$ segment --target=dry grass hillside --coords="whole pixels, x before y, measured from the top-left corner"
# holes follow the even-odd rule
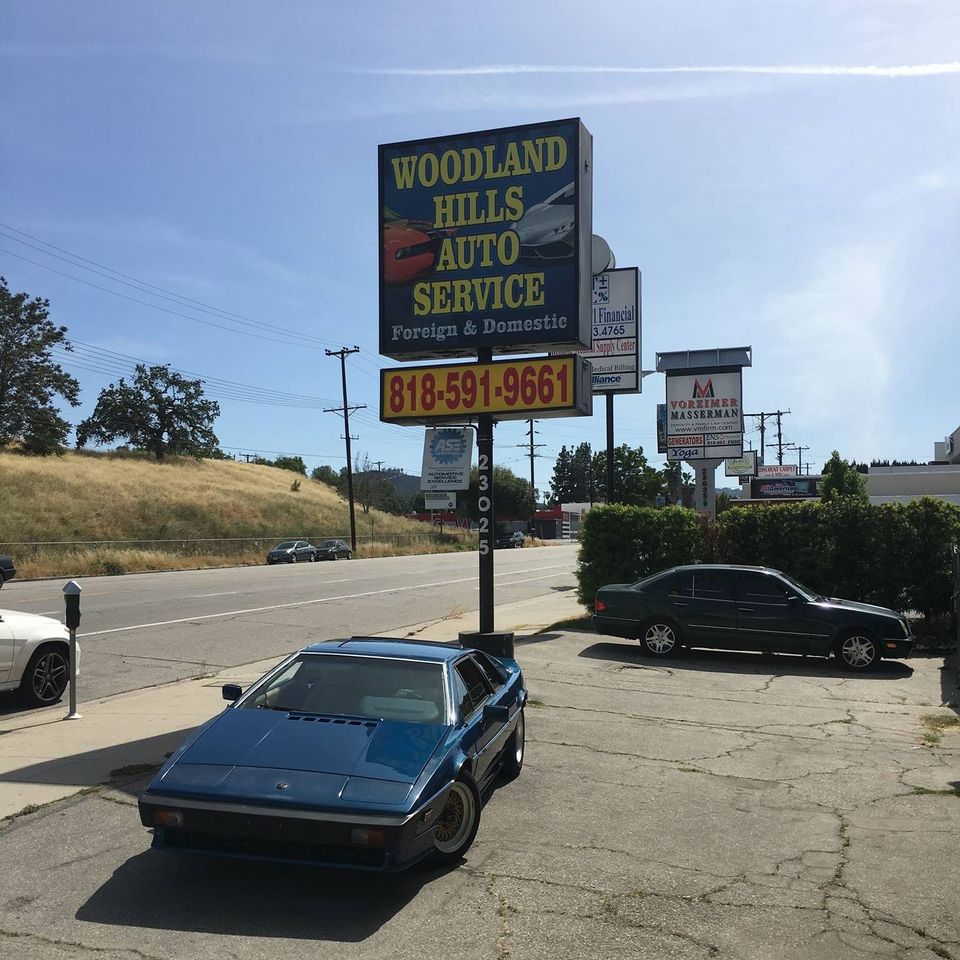
[[[258,539],[348,537],[349,517],[346,502],[329,486],[278,468],[235,462],[173,458],[163,463],[128,455],[68,453],[61,457],[31,457],[0,451],[0,552],[15,553],[22,576],[65,575],[263,562],[264,546]],[[364,514],[357,508],[358,554],[365,556],[457,549],[455,537],[438,538],[422,524],[376,510]],[[46,541],[98,541],[104,546],[64,548],[12,546]],[[243,537],[248,543],[182,544],[186,540],[232,540]],[[125,545],[108,545],[103,541],[141,541]],[[301,481],[299,491],[290,489],[297,478]],[[175,541],[168,544],[146,543],[142,541]]]

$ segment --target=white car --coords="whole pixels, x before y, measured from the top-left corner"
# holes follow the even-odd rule
[[[0,691],[17,690],[24,704],[30,706],[48,706],[60,700],[67,686],[69,677],[69,633],[62,623],[53,618],[0,609]]]
[[[573,230],[575,222],[576,201],[573,181],[542,202],[530,207],[517,223],[512,224],[510,229],[517,233],[521,246],[521,256],[528,259],[563,259],[573,254]]]

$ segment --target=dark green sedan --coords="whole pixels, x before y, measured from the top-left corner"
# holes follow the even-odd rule
[[[869,670],[882,658],[904,658],[911,655],[914,640],[904,616],[888,608],[821,596],[780,571],[763,566],[697,565],[674,567],[632,584],[610,584],[597,590],[593,620],[598,633],[638,640],[646,654],[669,658],[683,647],[695,647],[834,656],[840,665],[851,671]]]

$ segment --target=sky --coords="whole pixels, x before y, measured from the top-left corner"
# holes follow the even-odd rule
[[[835,448],[847,459],[931,459],[934,443],[960,425],[957,394],[960,198],[960,5],[953,0],[690,0],[686,2],[488,2],[482,5],[168,0],[1,0],[0,13],[0,271],[12,289],[44,297],[77,348],[64,364],[80,380],[82,405],[66,414],[73,424],[92,413],[99,391],[144,360],[202,377],[222,410],[214,429],[229,454],[301,454],[309,467],[345,464],[342,419],[322,410],[341,405],[340,363],[324,350],[359,346],[347,361],[350,404],[367,404],[350,418],[355,454],[419,474],[423,429],[378,422],[379,368],[397,364],[378,355],[377,144],[579,116],[594,137],[594,231],[607,239],[619,264],[642,270],[642,366],[652,370],[656,352],[750,345],[754,361],[743,377],[745,411],[788,411],[782,423],[785,460],[810,462],[815,473]],[[597,397],[594,416],[536,421],[536,486],[545,490],[561,445],[605,447],[605,402]],[[664,401],[664,377],[646,377],[642,393],[615,399],[615,441],[642,447],[656,466],[655,403]],[[495,461],[529,477],[525,423],[501,423],[495,431]],[[760,446],[755,420],[747,419],[746,445]]]

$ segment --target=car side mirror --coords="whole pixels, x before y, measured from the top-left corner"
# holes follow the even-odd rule
[[[222,686],[222,696],[224,700],[233,702],[239,699],[242,694],[242,687],[236,684],[226,684]]]
[[[505,706],[490,704],[486,704],[483,709],[483,717],[485,721],[492,722],[504,723],[508,721],[510,716],[509,708]]]

